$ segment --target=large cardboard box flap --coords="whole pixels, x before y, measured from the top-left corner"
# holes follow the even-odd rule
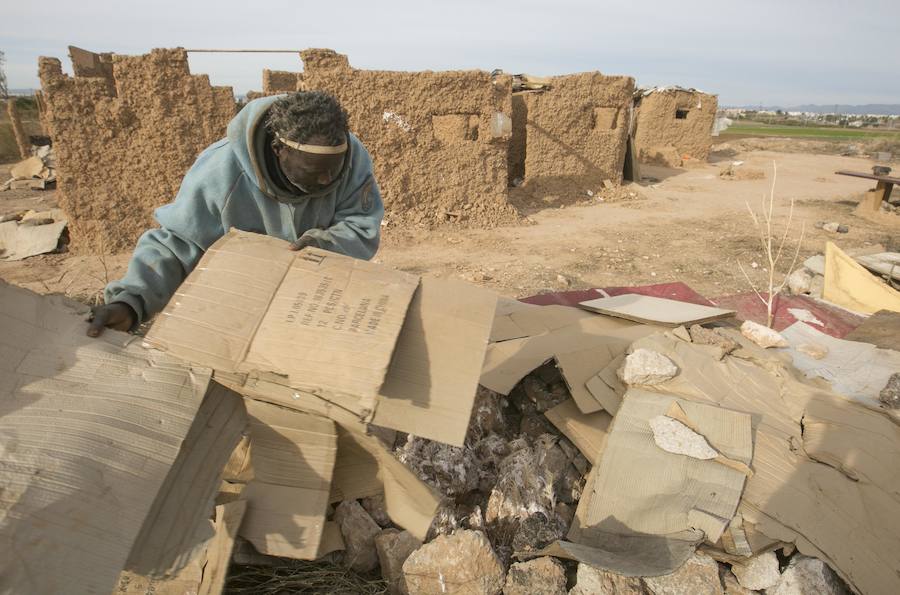
[[[362,417],[370,414],[388,368],[410,301],[418,285],[417,277],[378,265],[312,247],[293,253],[285,241],[263,235],[231,230],[209,248],[195,269],[176,292],[146,337],[147,343],[190,361],[228,372],[271,372],[284,376],[289,385],[327,398],[331,394],[357,401],[357,411]]]
[[[462,447],[468,427],[487,346],[496,299],[495,294],[473,285],[457,281],[423,278],[409,308],[385,382],[379,394],[373,420],[374,424]]]
[[[134,542],[190,430],[207,388],[210,372],[191,368],[165,355],[145,351],[128,335],[110,330],[98,339],[87,338],[84,320],[88,308],[59,297],[43,297],[0,282],[0,440],[0,485],[4,486],[0,507],[0,591],[15,593],[111,593]]]
[[[746,476],[741,472],[712,460],[704,460],[663,450],[655,441],[650,421],[659,416],[666,416],[674,404],[678,405],[699,432],[716,451],[729,458],[747,464],[751,462],[753,450],[750,415],[744,413],[630,388],[614,419],[600,460],[590,473],[568,537],[573,542],[594,546],[598,541],[608,542],[610,535],[633,536],[635,548],[656,547],[658,538],[689,542],[705,539],[716,542],[737,510]],[[647,553],[635,551],[637,558]]]
[[[882,281],[831,242],[827,242],[825,253],[825,274],[823,294],[824,299],[853,311],[871,314],[883,309],[900,313],[900,293]]]
[[[263,554],[301,559],[315,559],[323,532],[337,450],[337,434],[334,422],[328,419],[247,398],[246,403],[249,417],[250,453],[254,477],[242,492],[242,498],[247,499],[247,513],[239,533]]]
[[[895,461],[900,460],[900,424],[896,416],[850,400],[803,378],[802,373],[786,363],[784,355],[760,348],[736,332],[727,332],[742,348],[720,360],[700,346],[659,334],[636,341],[634,348],[648,348],[663,354],[679,367],[679,375],[657,388],[656,392],[749,413],[753,416],[754,436],[753,476],[747,480],[740,509],[744,519],[769,538],[795,543],[800,552],[823,559],[860,593],[900,593],[900,578],[895,570],[900,567],[900,478]]]

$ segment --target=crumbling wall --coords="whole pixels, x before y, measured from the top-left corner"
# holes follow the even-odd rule
[[[264,69],[262,79],[263,91],[261,95],[266,95],[298,91],[302,78],[302,73],[285,71],[279,71]]]
[[[73,249],[82,252],[109,253],[131,250],[142,232],[153,226],[152,210],[173,199],[187,170],[205,147],[224,136],[227,124],[235,113],[235,102],[231,87],[212,87],[206,75],[190,75],[186,52],[181,49],[158,49],[141,56],[97,55],[93,58],[73,52],[74,78],[63,74],[60,60],[53,58],[39,58],[39,72],[42,89],[43,119],[53,140],[55,153],[59,166],[59,203],[68,216]]]
[[[510,143],[508,155],[508,177],[509,185],[513,186],[521,183],[525,177],[525,161],[527,153],[527,107],[523,93],[513,93],[511,106],[512,129],[512,137]]]
[[[630,76],[605,76],[598,72],[585,73],[552,77],[549,90],[516,94],[516,101],[522,101],[514,113],[513,127],[524,118],[526,135],[524,160],[525,182],[530,189],[550,190],[556,187],[579,185],[586,189],[598,189],[605,179],[617,183],[621,181],[626,149],[634,81]],[[514,138],[513,145],[521,142]]]
[[[634,136],[635,147],[639,160],[646,162],[652,162],[670,153],[677,152],[679,157],[686,157],[703,161],[707,160],[712,142],[711,134],[717,111],[717,96],[692,90],[676,89],[658,89],[639,96],[635,99],[635,112],[636,124]]]
[[[372,155],[376,178],[382,190],[388,223],[431,225],[446,222],[488,227],[517,221],[518,215],[508,201],[507,182],[507,156],[510,137],[511,79],[504,76],[492,78],[489,73],[480,71],[405,72],[357,70],[351,67],[347,58],[330,50],[308,50],[301,53],[304,70],[298,86],[304,89],[320,89],[336,95],[349,114],[351,130],[360,138]]]

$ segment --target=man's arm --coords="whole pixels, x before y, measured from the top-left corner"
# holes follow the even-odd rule
[[[163,309],[180,284],[193,269],[207,248],[224,234],[220,206],[224,194],[219,171],[211,171],[207,165],[207,155],[202,155],[185,177],[174,202],[157,209],[154,215],[161,227],[145,232],[139,240],[123,278],[107,285],[104,295],[106,305],[94,310],[92,325],[88,328],[88,335],[97,336],[105,326],[130,331]],[[132,317],[122,308],[125,304],[134,313]]]
[[[380,240],[380,229],[384,211],[379,189],[371,173],[364,181],[344,198],[338,202],[332,224],[328,229],[308,229],[292,246],[295,250],[308,246],[313,246],[365,260],[371,259],[377,251]]]

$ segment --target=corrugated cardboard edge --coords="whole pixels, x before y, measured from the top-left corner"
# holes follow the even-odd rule
[[[604,411],[587,414],[581,413],[574,400],[569,399],[550,409],[544,413],[545,417],[576,446],[591,464],[595,465],[602,453],[613,417]]]

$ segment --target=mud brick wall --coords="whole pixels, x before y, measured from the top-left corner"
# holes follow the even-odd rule
[[[636,126],[634,136],[635,147],[639,160],[646,160],[648,156],[668,147],[674,147],[680,156],[706,161],[708,157],[712,141],[711,134],[717,111],[717,96],[694,91],[670,89],[654,91],[635,100]]]
[[[299,90],[299,85],[302,78],[302,73],[283,71],[279,71],[264,69],[262,79],[263,95],[291,92]]]
[[[43,118],[52,139],[59,166],[59,203],[68,216],[73,251],[103,253],[130,251],[143,231],[156,225],[151,215],[155,208],[173,200],[184,175],[202,150],[225,135],[227,124],[236,112],[235,101],[230,87],[212,87],[206,75],[190,75],[186,51],[179,49],[157,49],[146,55],[126,56],[73,52],[70,47],[75,76],[64,75],[60,61],[54,58],[39,58],[39,74],[42,88]]]
[[[626,149],[634,82],[630,76],[606,76],[597,72],[552,77],[549,91],[515,93],[513,108],[514,150],[510,152],[512,172],[522,168],[514,160],[521,159],[524,151],[524,179],[529,188],[544,190],[575,184],[583,185],[584,189],[598,189],[605,179],[618,183],[621,179]],[[524,142],[520,135],[523,128],[525,133]]]
[[[491,78],[490,73],[479,71],[406,72],[357,70],[351,67],[346,56],[327,50],[308,50],[301,53],[304,70],[298,88],[324,90],[336,96],[350,115],[350,129],[360,138],[372,155],[376,178],[382,190],[388,223],[431,225],[449,222],[482,227],[490,227],[517,221],[518,215],[508,201],[507,180],[507,155],[511,134],[508,127],[511,110],[511,77]],[[493,124],[500,113],[507,123],[505,131]]]

